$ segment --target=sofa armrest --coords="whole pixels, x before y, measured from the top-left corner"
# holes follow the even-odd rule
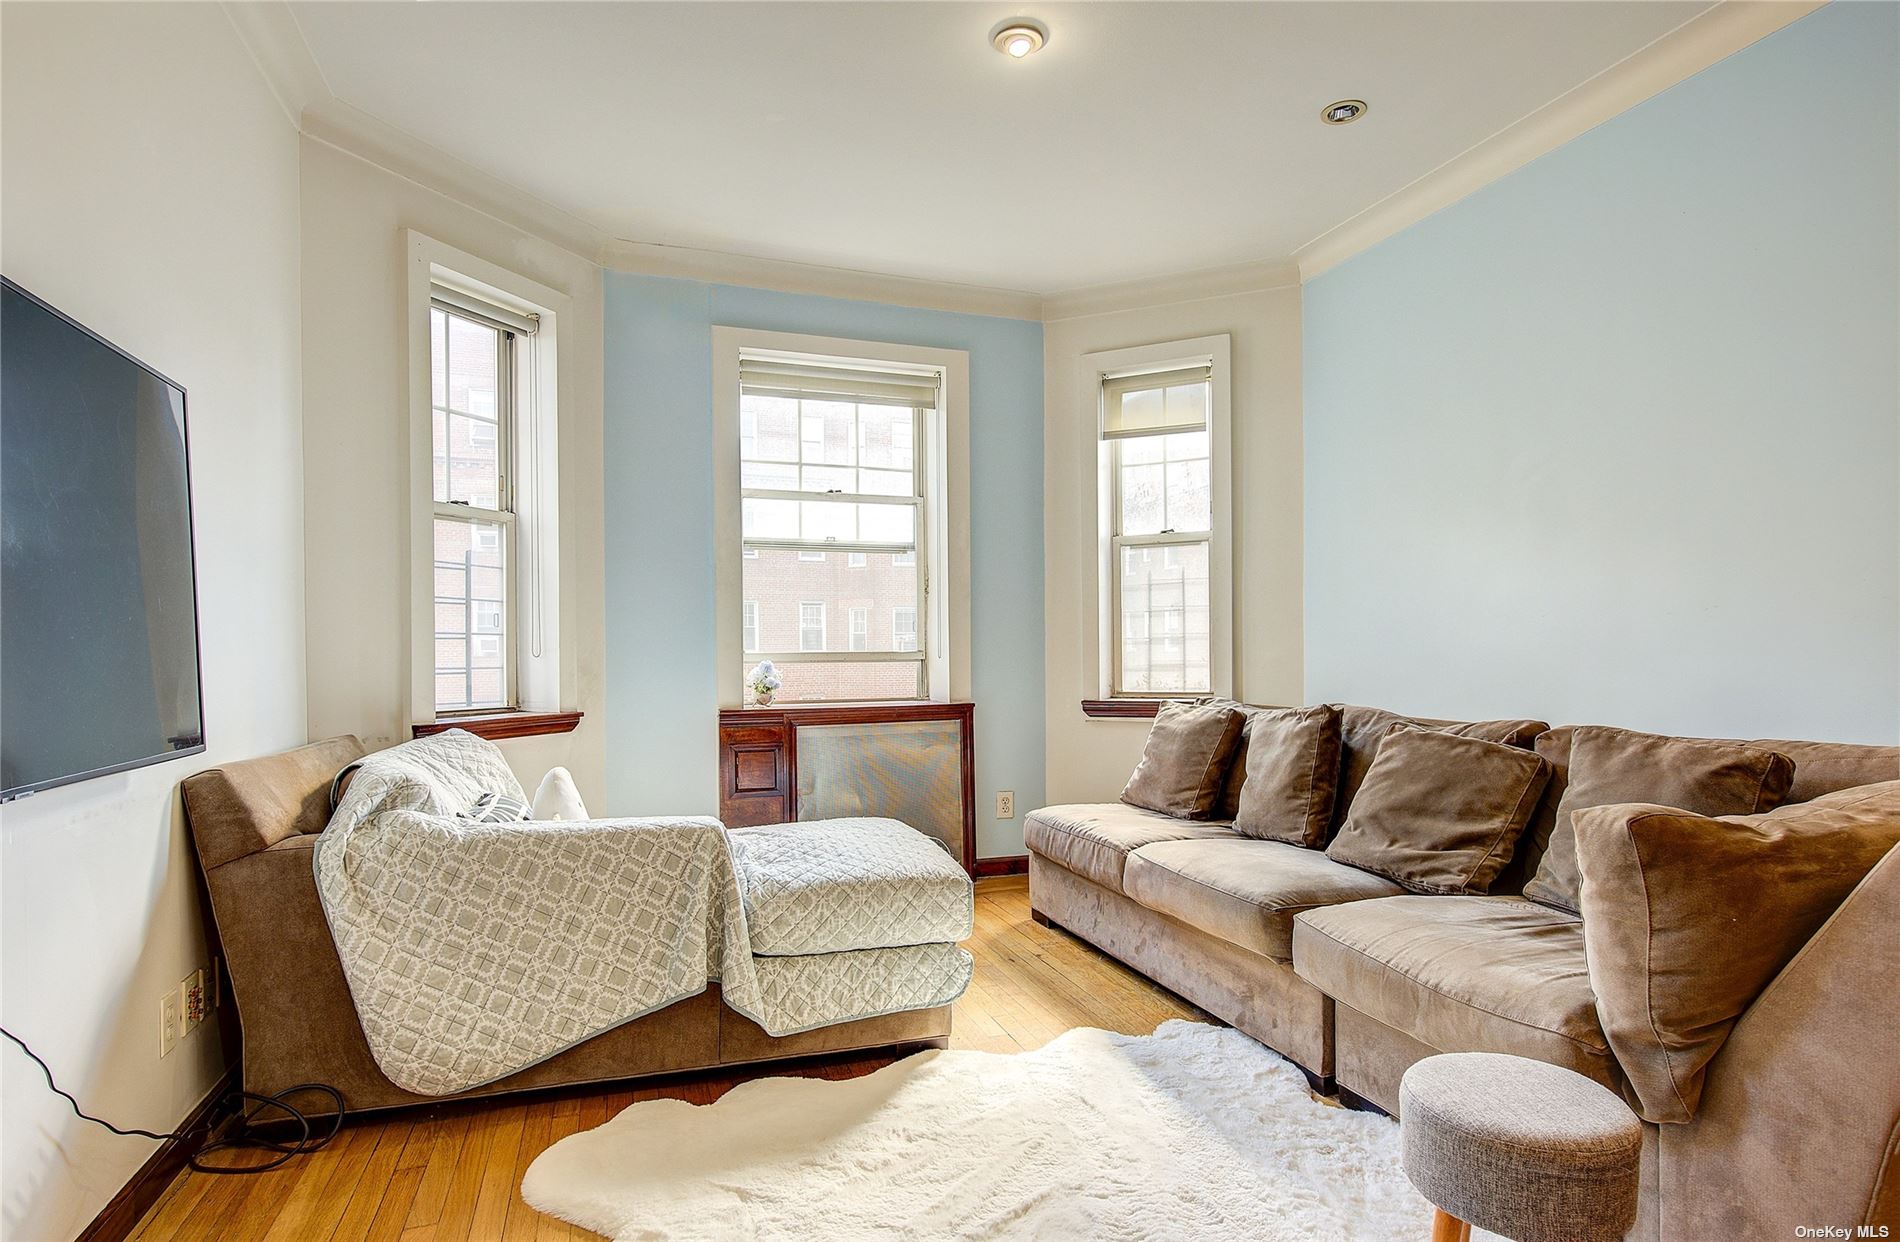
[[[1663,1237],[1794,1237],[1797,1226],[1884,1224],[1900,1233],[1900,1062],[1893,1052],[1900,1007],[1900,847],[1885,856],[1746,1012],[1709,1068],[1698,1114],[1689,1124],[1661,1126],[1659,1162]]]

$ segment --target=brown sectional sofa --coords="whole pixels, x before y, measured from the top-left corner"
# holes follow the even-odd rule
[[[1598,1017],[1585,955],[1582,919],[1519,896],[1549,840],[1566,781],[1571,730],[1522,720],[1495,737],[1537,750],[1554,775],[1510,866],[1488,896],[1421,896],[1310,849],[1238,835],[1227,820],[1183,821],[1117,803],[1049,807],[1026,817],[1032,908],[1038,920],[1075,933],[1287,1056],[1317,1080],[1396,1114],[1399,1078],[1414,1061],[1441,1051],[1501,1051],[1563,1065],[1619,1090],[1624,1080]],[[1891,1052],[1900,1022],[1900,849],[1885,857],[1746,1014],[1711,1067],[1702,1108],[1691,1123],[1645,1127],[1643,1210],[1633,1238],[1788,1237],[1801,1224],[1900,1224],[1900,1057]],[[1796,763],[1789,803],[1900,777],[1900,748],[1778,740],[1762,742]],[[1394,713],[1345,705],[1337,831]]]
[[[192,776],[183,783],[184,802],[241,1028],[243,1089],[269,1095],[306,1082],[335,1086],[352,1112],[859,1050],[947,1046],[951,1023],[950,1006],[892,1014],[776,1038],[720,1002],[718,986],[588,1039],[514,1075],[454,1097],[420,1097],[393,1084],[378,1068],[362,1030],[316,888],[311,851],[328,818],[330,784],[337,771],[366,752],[356,737],[337,737],[277,755],[230,764]],[[322,1106],[321,1096],[298,1098],[299,1106]]]

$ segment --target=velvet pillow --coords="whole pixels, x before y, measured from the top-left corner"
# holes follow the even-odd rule
[[[1622,805],[1579,809],[1573,819],[1588,970],[1602,1025],[1642,1117],[1655,1123],[1688,1122],[1695,1115],[1706,1069],[1739,1018],[1886,852],[1900,842],[1900,780],[1837,792],[1761,815],[1712,818],[1658,806]]]
[[[1550,776],[1549,764],[1535,753],[1514,746],[1398,723],[1386,735],[1338,833],[1325,852],[1331,859],[1390,878],[1414,892],[1433,894],[1484,894],[1506,864]]]
[[[1236,757],[1234,766],[1246,766],[1233,828],[1243,835],[1315,848],[1324,846],[1338,786],[1341,746],[1339,708],[1323,704],[1310,707],[1254,711],[1246,721],[1244,754]]]
[[[1208,819],[1216,806],[1243,723],[1243,714],[1233,705],[1215,701],[1193,702],[1172,701],[1161,704],[1149,733],[1142,758],[1120,796],[1124,803],[1180,818]]]
[[[1522,891],[1528,899],[1575,914],[1580,912],[1577,856],[1571,820],[1575,810],[1631,802],[1661,805],[1708,816],[1757,814],[1776,808],[1785,798],[1793,780],[1794,765],[1786,755],[1747,743],[1661,736],[1602,726],[1585,726],[1573,730],[1567,786],[1557,806],[1551,838],[1535,875]]]

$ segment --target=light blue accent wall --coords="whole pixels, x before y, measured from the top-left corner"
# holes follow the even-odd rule
[[[972,692],[976,713],[976,791],[979,856],[1022,853],[1021,812],[1042,804],[1044,785],[1043,570],[1043,347],[1041,323],[611,272],[605,275],[605,341],[607,786],[612,814],[717,813],[711,328],[716,325],[964,350],[970,354]],[[1007,788],[1015,792],[1019,818],[1002,822],[993,819],[994,793]]]
[[[1838,3],[1815,12],[1308,283],[1304,298],[1306,681],[1308,699],[1360,701],[1449,716],[1528,715],[1686,733],[1892,742],[1900,737],[1900,6]]]

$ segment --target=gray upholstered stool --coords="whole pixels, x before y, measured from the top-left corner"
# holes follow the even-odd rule
[[[1433,1235],[1435,1242],[1463,1242],[1472,1224],[1521,1242],[1606,1242],[1624,1237],[1636,1218],[1642,1125],[1625,1103],[1607,1088],[1572,1071],[1525,1058],[1491,1053],[1458,1053],[1426,1057],[1406,1071],[1400,1089],[1403,1168],[1417,1189],[1438,1208]]]

